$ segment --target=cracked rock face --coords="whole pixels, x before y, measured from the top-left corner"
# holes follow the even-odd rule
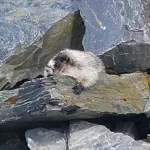
[[[104,126],[100,125],[98,125],[82,121],[78,121],[80,122],[72,122],[70,126],[70,131],[68,143],[69,150],[103,150],[101,149],[114,150],[147,150],[150,148],[146,146],[144,146],[140,143],[136,141],[132,138],[128,136],[121,133],[114,133],[112,132]]]
[[[79,6],[80,8],[82,18],[83,17],[86,28],[86,32],[84,36],[83,43],[83,45],[85,49],[86,50],[101,54],[107,51],[111,48],[123,42],[131,41],[134,40],[139,43],[150,43],[149,41],[150,35],[150,26],[149,21],[150,23],[149,14],[149,1],[133,0],[115,0],[111,1],[101,0],[82,0]]]

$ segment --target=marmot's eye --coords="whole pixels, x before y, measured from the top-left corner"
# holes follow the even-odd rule
[[[45,71],[48,72],[48,70]]]

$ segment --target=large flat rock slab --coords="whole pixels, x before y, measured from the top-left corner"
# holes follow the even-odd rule
[[[135,73],[119,76],[113,75],[101,74],[100,79],[94,86],[82,92],[81,95],[75,95],[72,90],[72,88],[75,84],[75,80],[69,77],[61,76],[53,77],[42,79],[37,79],[30,81],[24,83],[20,88],[12,90],[2,91],[0,93],[0,123],[2,124],[9,121],[16,122],[14,121],[28,122],[39,121],[44,119],[48,119],[50,121],[56,121],[72,119],[91,118],[95,117],[99,117],[105,114],[137,114],[144,113],[144,109],[146,104],[149,97],[149,90],[148,81],[146,77],[143,73]]]

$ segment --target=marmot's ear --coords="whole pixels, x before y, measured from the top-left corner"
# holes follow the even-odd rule
[[[55,62],[54,67],[55,69],[58,68],[56,69],[60,68],[61,64],[60,60],[59,60]]]
[[[68,57],[66,57],[66,63],[69,63],[70,62],[70,58]]]
[[[67,62],[67,64],[70,60],[70,58],[66,55],[62,53],[59,53],[54,59],[54,61],[58,62],[56,61],[63,62]]]

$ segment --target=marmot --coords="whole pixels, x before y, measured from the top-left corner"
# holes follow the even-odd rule
[[[66,49],[61,51],[57,54],[49,61],[44,70],[44,77],[46,77],[52,75],[65,75],[70,76],[76,79],[77,83],[76,86],[73,87],[75,94],[80,94],[84,88],[90,87],[90,86],[94,85],[99,78],[99,73],[104,72],[105,72],[105,67],[101,59],[97,57],[97,56],[90,52],[81,51],[77,50]]]

